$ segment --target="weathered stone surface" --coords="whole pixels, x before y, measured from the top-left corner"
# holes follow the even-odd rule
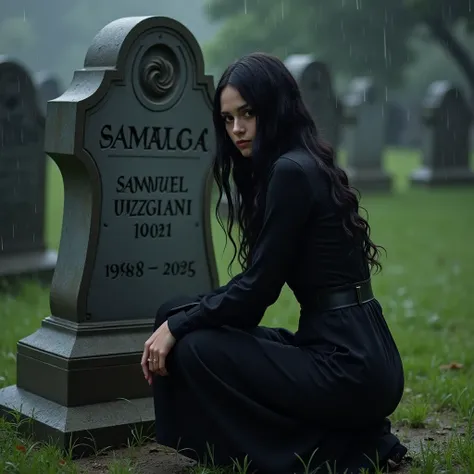
[[[44,140],[45,118],[37,104],[37,91],[29,72],[20,62],[5,56],[0,56],[0,280],[9,282],[34,277],[50,283],[56,262],[56,253],[46,248],[44,233],[46,156],[44,152]]]
[[[210,228],[211,166],[214,150],[212,114],[213,79],[205,75],[202,54],[195,39],[185,27],[172,19],[160,17],[135,17],[116,20],[99,32],[87,53],[84,68],[76,71],[71,85],[62,95],[48,103],[46,126],[46,150],[57,164],[63,176],[65,200],[62,232],[57,265],[51,288],[51,316],[45,319],[39,330],[19,342],[17,386],[0,391],[0,405],[5,410],[16,408],[31,418],[30,407],[38,406],[38,437],[54,434],[61,444],[84,441],[84,434],[98,437],[97,447],[125,443],[133,426],[153,423],[154,416],[150,389],[141,372],[140,361],[144,343],[151,333],[156,312],[164,301],[179,294],[196,294],[209,291],[219,285]],[[122,399],[133,401],[128,409]]]

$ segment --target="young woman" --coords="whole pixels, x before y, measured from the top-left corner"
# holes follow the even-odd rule
[[[155,331],[146,343],[141,364],[146,378],[153,386],[156,416],[157,441],[197,460],[212,459],[216,465],[232,465],[233,460],[250,460],[250,471],[262,474],[287,474],[309,472],[319,467],[319,472],[357,473],[362,468],[389,468],[400,463],[407,450],[392,433],[388,418],[400,402],[405,385],[401,358],[371,287],[371,268],[380,269],[379,248],[370,240],[368,223],[358,214],[358,200],[348,183],[347,175],[335,163],[332,149],[321,141],[319,133],[302,100],[297,84],[282,62],[274,57],[259,53],[243,57],[226,69],[215,92],[214,116],[217,145],[214,173],[221,195],[225,192],[229,203],[227,231],[230,238],[233,224],[237,218],[241,239],[236,255],[244,270],[224,286],[206,295],[182,297],[166,303],[157,312]],[[285,282],[291,288],[300,305],[298,331],[259,326],[266,309],[276,301]],[[232,174],[238,202],[232,201],[230,179]]]

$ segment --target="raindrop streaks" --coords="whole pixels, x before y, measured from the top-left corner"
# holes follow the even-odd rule
[[[341,19],[340,25],[341,29],[342,37],[344,41],[346,38],[344,25],[344,21]]]

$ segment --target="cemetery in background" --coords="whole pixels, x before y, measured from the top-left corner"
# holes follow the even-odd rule
[[[211,107],[216,78],[207,74],[201,48],[194,35],[175,19],[126,17],[108,24],[96,35],[66,88],[54,74],[37,73],[13,56],[0,57],[0,409],[5,418],[13,409],[30,420],[35,440],[47,441],[51,436],[64,449],[76,443],[75,455],[127,443],[139,427],[149,434],[154,420],[150,389],[143,379],[139,361],[159,304],[175,294],[205,292],[226,281],[230,253],[214,215],[216,195],[210,172],[214,149]],[[284,58],[324,136],[339,149],[338,160],[347,171],[354,186],[360,190],[375,241],[387,248],[383,273],[374,277],[375,290],[401,351],[407,373],[404,400],[392,419],[413,443],[414,468],[427,466],[430,454],[440,471],[452,465],[474,469],[471,419],[474,399],[472,321],[474,266],[474,252],[470,237],[474,199],[474,164],[471,140],[473,113],[462,89],[448,80],[434,81],[419,100],[419,115],[411,119],[419,126],[418,147],[396,145],[390,140],[393,109],[374,77],[354,77],[343,95],[336,92],[331,68],[308,51]],[[296,328],[299,308],[286,287],[277,303],[269,309],[262,324]],[[21,463],[25,452],[16,448],[22,435],[6,431],[6,423],[0,426],[0,462]],[[226,201],[219,206],[225,217]]]

